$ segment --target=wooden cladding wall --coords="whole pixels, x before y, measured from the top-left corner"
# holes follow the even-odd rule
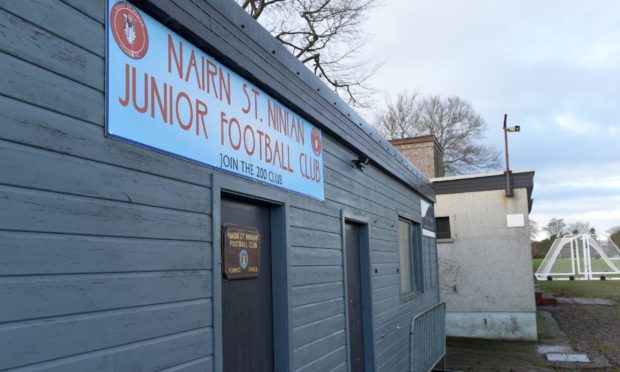
[[[109,138],[104,137],[104,92],[105,2],[98,0],[5,0],[0,3],[0,67],[0,211],[0,370],[23,366],[58,371],[77,370],[212,370],[214,357],[211,186],[212,169]],[[372,274],[375,366],[378,371],[400,371],[409,368],[409,324],[418,313],[438,303],[436,246],[433,239],[424,238],[425,293],[404,304],[400,298],[396,208],[420,217],[420,196],[382,169],[370,164],[363,173],[350,165],[359,155],[332,135],[324,134],[325,203],[276,189],[272,193],[290,206],[288,218],[292,325],[291,369],[302,371],[346,371],[345,310],[341,224],[342,208],[369,218]],[[169,4],[202,19],[201,12],[211,9],[207,3],[179,0]],[[394,159],[394,169],[405,169]],[[389,156],[381,155],[388,164]]]

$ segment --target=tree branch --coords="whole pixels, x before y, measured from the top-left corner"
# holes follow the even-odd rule
[[[307,65],[320,78],[351,104],[363,107],[371,90],[364,83],[380,68],[380,64],[369,66],[365,63],[357,60],[360,48],[364,45],[365,34],[361,27],[367,12],[377,0],[236,0],[243,9],[260,22],[303,63]]]

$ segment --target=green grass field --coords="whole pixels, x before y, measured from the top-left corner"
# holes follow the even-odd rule
[[[620,281],[537,281],[536,286],[544,292],[555,296],[566,297],[606,298],[620,303]]]
[[[534,272],[536,272],[541,264],[543,260],[543,258],[533,258],[533,268]]]
[[[595,280],[591,281],[535,281],[536,287],[547,293],[555,296],[574,297],[605,298],[620,303],[620,280],[612,281],[604,281]],[[533,258],[534,273],[538,269],[543,259],[541,258]]]

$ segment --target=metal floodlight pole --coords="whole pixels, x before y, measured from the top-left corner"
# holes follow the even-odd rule
[[[503,125],[505,144],[506,167],[506,196],[510,197],[514,196],[511,179],[511,174],[509,164],[508,138],[507,118],[507,114],[505,114],[504,117]]]
[[[507,132],[508,134],[507,125],[507,114],[505,114],[504,117],[503,126],[505,141],[505,148],[506,166],[506,170],[507,174],[510,171],[509,162],[508,141],[508,137]]]

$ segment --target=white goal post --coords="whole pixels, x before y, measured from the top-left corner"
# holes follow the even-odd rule
[[[584,234],[571,234],[556,239],[553,243],[535,274],[536,280],[620,280],[620,249],[609,239],[599,239],[598,235]]]

